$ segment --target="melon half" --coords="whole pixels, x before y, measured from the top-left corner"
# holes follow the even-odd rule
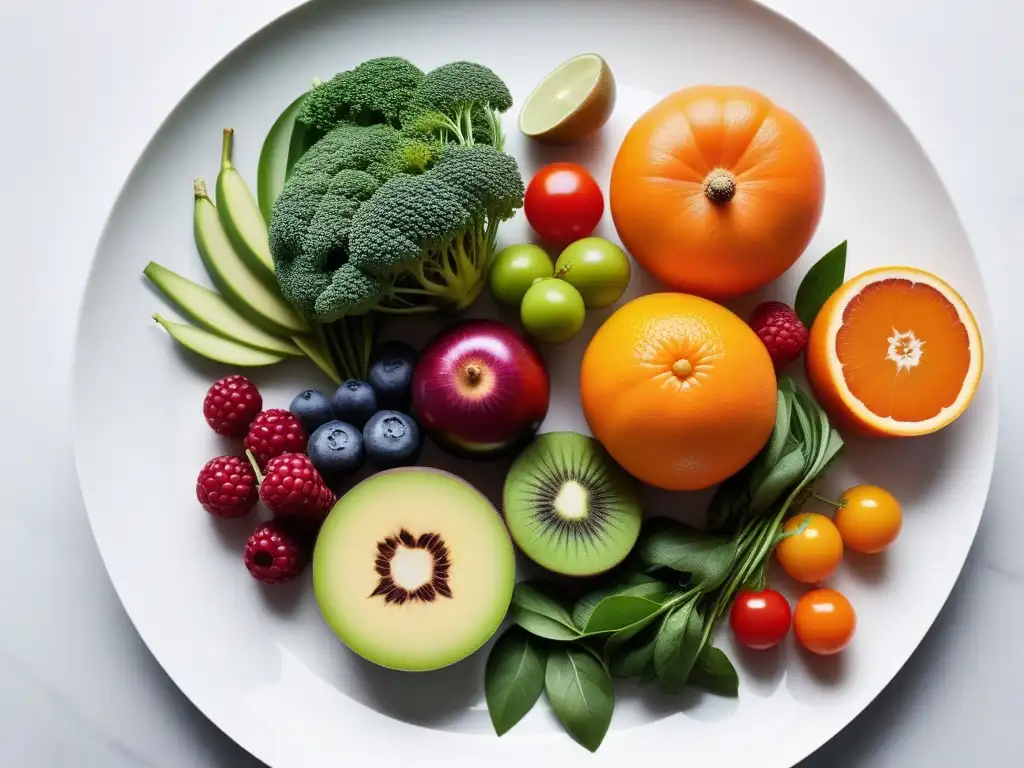
[[[320,530],[313,556],[313,588],[322,615],[337,637],[353,652],[378,665],[396,670],[427,671],[447,666],[475,652],[495,633],[509,608],[515,579],[514,549],[504,523],[490,502],[475,488],[450,473],[425,468],[403,468],[380,473],[358,484],[338,501]]]

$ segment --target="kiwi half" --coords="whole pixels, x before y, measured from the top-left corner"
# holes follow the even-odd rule
[[[637,481],[620,467],[596,439],[574,432],[551,432],[538,436],[513,462],[504,485],[503,506],[507,525],[514,541],[531,560],[552,571],[571,576],[595,575],[611,569],[628,555],[638,539],[642,517]]]

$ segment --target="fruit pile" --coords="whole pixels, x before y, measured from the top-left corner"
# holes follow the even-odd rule
[[[619,246],[604,238],[590,236],[604,213],[604,199],[598,184],[584,168],[571,163],[555,163],[544,167],[535,175],[527,188],[524,208],[528,219],[542,241],[563,248],[554,265],[541,245],[521,244],[509,246],[496,254],[489,276],[490,293],[499,304],[519,307],[521,322],[531,337],[548,344],[561,344],[573,338],[583,327],[586,310],[606,308],[618,301],[628,286],[631,274],[630,259]]]
[[[230,455],[213,458],[202,468],[196,482],[197,498],[204,509],[216,518],[244,518],[260,500],[275,518],[257,527],[244,548],[244,561],[253,578],[272,585],[293,580],[307,564],[317,532],[337,499],[335,492],[347,478],[368,463],[377,471],[416,464],[423,445],[418,424],[407,412],[411,403],[412,374],[418,357],[413,347],[398,341],[379,344],[371,358],[369,382],[350,380],[343,382],[329,399],[319,390],[307,389],[295,396],[288,410],[274,408],[263,410],[263,396],[249,379],[236,373],[212,384],[203,403],[204,418],[213,431],[228,438],[243,438],[244,456]]]
[[[850,644],[857,623],[853,604],[830,586],[847,551],[876,556],[895,542],[903,527],[900,503],[881,487],[860,483],[832,502],[819,493],[820,481],[843,453],[845,433],[894,438],[924,435],[948,426],[966,410],[978,386],[984,361],[980,333],[966,302],[939,277],[913,267],[882,267],[848,278],[846,241],[813,263],[791,300],[763,302],[745,321],[722,303],[768,285],[798,262],[817,231],[824,205],[824,163],[810,131],[793,115],[749,88],[702,86],[672,93],[637,119],[617,151],[607,195],[620,244],[592,235],[604,212],[605,194],[586,168],[562,162],[542,167],[525,188],[505,147],[499,118],[512,97],[496,73],[465,61],[425,73],[403,58],[368,60],[297,99],[274,125],[260,160],[259,211],[232,166],[227,133],[216,208],[198,185],[194,232],[217,293],[153,264],[145,272],[197,325],[164,324],[186,347],[233,365],[262,365],[305,354],[341,384],[331,393],[306,388],[285,409],[267,408],[251,380],[234,374],[213,384],[202,407],[211,429],[241,442],[237,453],[208,461],[196,481],[198,502],[219,519],[246,516],[261,502],[271,513],[246,543],[243,558],[253,577],[270,585],[293,580],[312,559],[314,595],[327,625],[350,650],[390,670],[420,671],[441,668],[479,650],[510,619],[488,656],[484,692],[496,733],[507,732],[545,695],[567,732],[591,751],[603,741],[614,711],[613,677],[655,682],[671,694],[692,686],[723,696],[737,696],[741,678],[715,635],[725,616],[737,644],[764,652],[790,633],[806,652],[832,656]],[[591,137],[613,112],[616,85],[606,61],[590,53],[562,65],[531,94],[518,122],[525,136],[551,144]],[[559,345],[580,333],[586,311],[619,304],[631,279],[631,256],[667,289],[615,307],[590,340],[580,362],[579,403],[591,435],[541,430],[552,402],[545,361],[530,341]],[[485,279],[496,302],[517,308],[524,332],[492,319],[449,319],[420,352],[397,340],[372,347],[379,317],[464,309],[477,298]],[[433,467],[416,467],[427,439],[454,456],[508,461],[499,513],[470,483]],[[642,483],[671,493],[715,488],[703,529],[643,515]],[[540,243],[497,248],[497,226],[521,206]],[[516,581],[515,548],[543,569],[570,579]],[[772,561],[803,591],[794,606],[767,582]],[[786,373],[803,356],[809,392]],[[351,248],[357,229],[366,250]],[[495,173],[474,174],[477,162]]]

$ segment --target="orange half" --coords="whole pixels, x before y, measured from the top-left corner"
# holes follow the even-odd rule
[[[843,284],[824,305],[813,323],[806,354],[808,376],[821,405],[841,424],[861,433],[886,436],[915,436],[934,432],[950,423],[966,410],[979,384],[983,365],[982,343],[978,326],[966,302],[946,283],[930,272],[910,267],[885,267],[864,272]]]

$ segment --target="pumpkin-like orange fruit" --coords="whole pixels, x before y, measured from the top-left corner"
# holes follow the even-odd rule
[[[777,384],[773,366],[765,346],[745,322],[725,307],[694,295],[660,293],[640,297],[619,308],[594,334],[581,364],[581,404],[590,429],[618,463],[632,475],[653,486],[669,490],[697,490],[718,483],[739,471],[763,448],[775,425]]]
[[[798,119],[755,90],[740,87],[702,86],[674,92],[648,111],[631,127],[620,148],[611,175],[610,208],[619,236],[635,259],[669,288],[720,300],[752,291],[778,277],[796,261],[808,245],[820,220],[824,199],[824,171],[819,150],[809,131]]]

